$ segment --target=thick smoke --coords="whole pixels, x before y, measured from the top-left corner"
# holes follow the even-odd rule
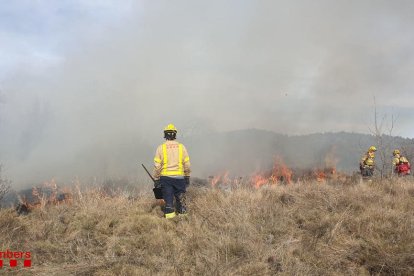
[[[414,54],[412,47],[414,40],[414,4],[410,1],[296,1],[292,4],[281,1],[212,1],[205,2],[139,1],[124,2],[106,1],[101,4],[70,3],[65,1],[34,4],[29,1],[4,4],[0,9],[1,20],[0,37],[4,43],[0,48],[0,56],[8,62],[0,68],[0,157],[17,186],[54,177],[69,179],[74,176],[107,175],[135,175],[140,162],[150,163],[156,145],[162,141],[162,127],[173,121],[181,131],[181,138],[199,134],[201,147],[210,132],[252,128],[264,129],[289,134],[301,134],[325,131],[346,131],[367,132],[372,120],[374,95],[380,112],[398,115],[398,135],[413,136],[409,122],[412,101]]]

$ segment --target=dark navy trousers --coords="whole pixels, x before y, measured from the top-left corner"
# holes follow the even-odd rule
[[[185,213],[186,209],[184,197],[186,192],[185,180],[171,177],[161,176],[160,178],[160,182],[162,186],[162,190],[163,198],[166,204],[164,209],[164,213],[166,214],[174,212],[174,197],[175,199],[175,210],[179,213]]]

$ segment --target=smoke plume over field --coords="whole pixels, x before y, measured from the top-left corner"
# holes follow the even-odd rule
[[[297,1],[290,3],[282,1],[209,1],[204,3],[161,1],[104,1],[98,4],[73,1],[9,2],[0,7],[0,161],[6,165],[5,170],[16,185],[24,185],[54,177],[68,179],[77,176],[110,175],[136,175],[139,162],[151,163],[155,148],[162,140],[162,127],[171,122],[177,125],[182,139],[192,138],[192,146],[202,148],[210,133],[253,128],[289,134],[304,134],[328,131],[366,132],[372,123],[374,95],[380,114],[394,114],[397,119],[395,134],[414,138],[410,123],[412,117],[414,53],[412,47],[414,40],[414,3],[410,1]],[[192,156],[193,161],[203,160],[214,148],[192,151],[202,152],[204,156]],[[202,173],[202,168],[195,166],[195,171]],[[193,136],[200,137],[195,143]]]

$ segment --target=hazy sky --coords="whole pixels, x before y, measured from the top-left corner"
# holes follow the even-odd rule
[[[336,131],[368,132],[373,120],[374,96],[380,116],[396,117],[394,134],[414,138],[412,123],[414,95],[414,1],[360,1],[114,1],[32,1],[14,1],[0,0],[0,152],[2,161],[33,168],[33,162],[62,160],[94,145],[104,149],[114,144],[128,144],[132,138],[152,146],[160,142],[160,130],[172,121],[186,134],[203,131],[257,128],[290,134]],[[11,165],[17,172],[17,165]]]

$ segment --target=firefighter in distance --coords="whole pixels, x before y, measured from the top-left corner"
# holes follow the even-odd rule
[[[392,160],[393,167],[393,171],[395,175],[402,176],[410,175],[410,164],[407,158],[401,155],[400,150],[396,149],[393,152],[393,162]]]
[[[375,146],[371,146],[368,150],[362,157],[360,163],[360,171],[363,178],[372,178],[374,173],[375,163],[375,153],[377,150]]]

